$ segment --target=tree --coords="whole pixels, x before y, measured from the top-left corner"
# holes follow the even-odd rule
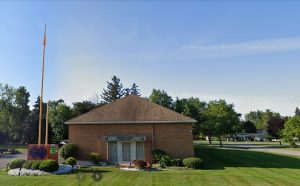
[[[49,113],[49,122],[52,128],[53,134],[53,141],[57,143],[64,139],[68,139],[68,126],[64,124],[64,122],[74,117],[75,115],[75,113],[73,109],[65,104],[63,101],[55,106],[50,108]]]
[[[130,88],[125,88],[124,91],[124,96],[127,96],[131,94],[130,92]]]
[[[38,141],[39,120],[40,104],[40,96],[38,96],[36,100],[32,110],[29,115],[26,125],[24,133],[24,140],[25,142],[30,144],[37,143]],[[47,105],[43,101],[42,106],[42,112],[43,110],[42,117],[42,128],[41,139],[42,139],[41,143],[43,143],[45,135],[46,111]],[[50,134],[49,136],[50,140],[52,136]]]
[[[19,143],[23,143],[24,132],[27,119],[28,115],[29,115],[30,111],[28,104],[30,95],[27,91],[25,87],[21,86],[16,89],[14,87],[7,85],[2,86],[0,83],[0,131],[2,134],[2,138],[6,139],[6,143],[16,142]]]
[[[125,88],[124,91],[124,96],[133,95],[141,96],[140,92],[140,88],[139,90],[138,87],[134,82],[131,88]]]
[[[184,99],[178,99],[177,97],[173,107],[175,111],[182,114],[197,120],[197,123],[194,123],[193,126],[193,133],[194,137],[197,137],[200,133],[201,123],[204,121],[203,112],[205,108],[206,104],[206,102],[202,102],[197,98],[196,98],[190,97],[192,98]]]
[[[104,103],[109,103],[113,101],[123,97],[125,93],[124,92],[123,86],[119,78],[115,76],[113,76],[111,80],[113,81],[111,82],[107,82],[107,90],[103,89],[103,94],[102,92],[101,98],[103,99]]]
[[[246,114],[245,117],[246,121],[250,121],[254,123],[254,124],[258,131],[259,130],[263,130],[267,131],[268,127],[268,122],[271,116],[277,117],[280,114],[275,112],[274,112],[269,109],[264,110],[266,111],[252,111]]]
[[[261,129],[265,128],[264,125],[263,117],[264,113],[263,111],[258,110],[256,111],[250,111],[249,113],[245,114],[245,121],[249,121],[253,123],[257,129]]]
[[[281,132],[284,127],[284,124],[286,120],[287,119],[281,116],[279,115],[281,114],[276,114],[278,115],[271,115],[268,120],[267,125],[268,126],[267,129],[268,134],[276,138],[277,140],[280,136]],[[281,142],[280,140],[280,144],[281,146]]]
[[[237,113],[234,109],[234,105],[232,104],[227,104],[225,100],[219,100],[217,101],[210,101],[207,106],[207,108],[204,112],[204,116],[206,117],[206,121],[204,122],[205,128],[207,128],[211,131],[213,136],[217,137],[219,140],[221,148],[222,146],[222,137],[226,135],[233,134],[240,131],[240,117],[241,115]]]
[[[151,95],[149,97],[150,100],[155,103],[170,109],[172,109],[172,105],[173,101],[172,97],[167,94],[164,90],[157,89],[153,89]]]
[[[15,89],[7,84],[3,86],[4,85],[0,84],[0,130],[3,135],[4,140],[2,140],[6,143],[10,143],[13,139],[14,136],[16,136],[14,130],[13,132],[13,128],[15,127],[15,118],[13,117],[14,111],[14,107],[15,93]]]
[[[295,144],[294,141],[295,137],[296,138],[300,139],[300,116],[293,116],[295,117],[291,117],[285,122],[285,126],[282,133],[285,140],[289,142],[290,142],[291,145]]]
[[[16,125],[15,129],[14,129],[16,136],[13,138],[17,141],[22,143],[20,144],[24,144],[25,140],[25,133],[24,133],[30,112],[29,104],[28,106],[30,94],[24,86],[21,86],[15,90],[15,105],[14,110],[15,110],[14,114]]]
[[[254,123],[248,120],[246,121],[242,121],[242,128],[243,132],[248,133],[256,133],[257,131],[256,127],[255,127]]]
[[[136,84],[134,82],[132,86],[130,89],[130,94],[137,95],[137,96],[141,96],[140,90]]]
[[[295,114],[295,116],[300,116],[300,111],[298,107],[296,107]]]
[[[88,112],[96,107],[96,105],[90,101],[83,101],[81,102],[77,102],[73,103],[73,108],[76,116],[78,116],[87,112]]]

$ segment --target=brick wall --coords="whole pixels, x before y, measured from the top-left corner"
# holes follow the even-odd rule
[[[192,135],[189,131],[193,128],[191,124],[154,124],[154,135],[155,143],[152,142],[152,138],[153,124],[117,124],[103,125],[95,124],[91,125],[81,124],[70,124],[69,127],[69,142],[73,143],[78,145],[80,149],[79,159],[88,159],[88,155],[92,152],[96,152],[101,154],[106,161],[107,159],[107,142],[103,140],[103,136],[118,135],[143,135],[147,136],[147,140],[144,144],[145,158],[146,161],[151,161],[151,151],[154,146],[165,151],[172,157],[177,158],[181,158],[193,156],[194,154],[192,139]]]

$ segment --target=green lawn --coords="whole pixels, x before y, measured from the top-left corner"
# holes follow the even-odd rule
[[[196,152],[204,161],[205,170],[189,170],[174,168],[158,172],[124,172],[116,168],[106,167],[95,168],[95,172],[102,172],[104,178],[99,182],[95,182],[92,178],[92,173],[90,169],[85,169],[83,174],[84,178],[80,181],[76,174],[56,176],[28,177],[15,177],[7,176],[3,170],[0,174],[0,183],[4,183],[4,185],[63,185],[215,185],[219,186],[234,185],[260,185],[264,186],[273,185],[299,185],[300,171],[300,158],[295,157],[250,151],[221,149],[205,146],[196,146]]]

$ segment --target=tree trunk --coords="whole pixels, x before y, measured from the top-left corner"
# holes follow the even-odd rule
[[[279,142],[281,146],[282,144],[281,140],[280,139]]]
[[[221,136],[219,137],[220,147],[222,147],[222,141]]]
[[[211,137],[212,136],[208,135],[209,144],[211,145],[212,144]]]

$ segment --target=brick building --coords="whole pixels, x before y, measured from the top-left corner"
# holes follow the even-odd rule
[[[125,163],[137,159],[151,161],[151,151],[154,149],[160,149],[164,151],[173,158],[181,158],[194,156],[192,133],[192,124],[197,121],[156,104],[146,99],[134,95],[130,95],[95,109],[65,122],[69,128],[69,142],[78,145],[80,150],[79,159],[88,159],[88,155],[92,152],[100,153],[104,159],[112,163]]]

